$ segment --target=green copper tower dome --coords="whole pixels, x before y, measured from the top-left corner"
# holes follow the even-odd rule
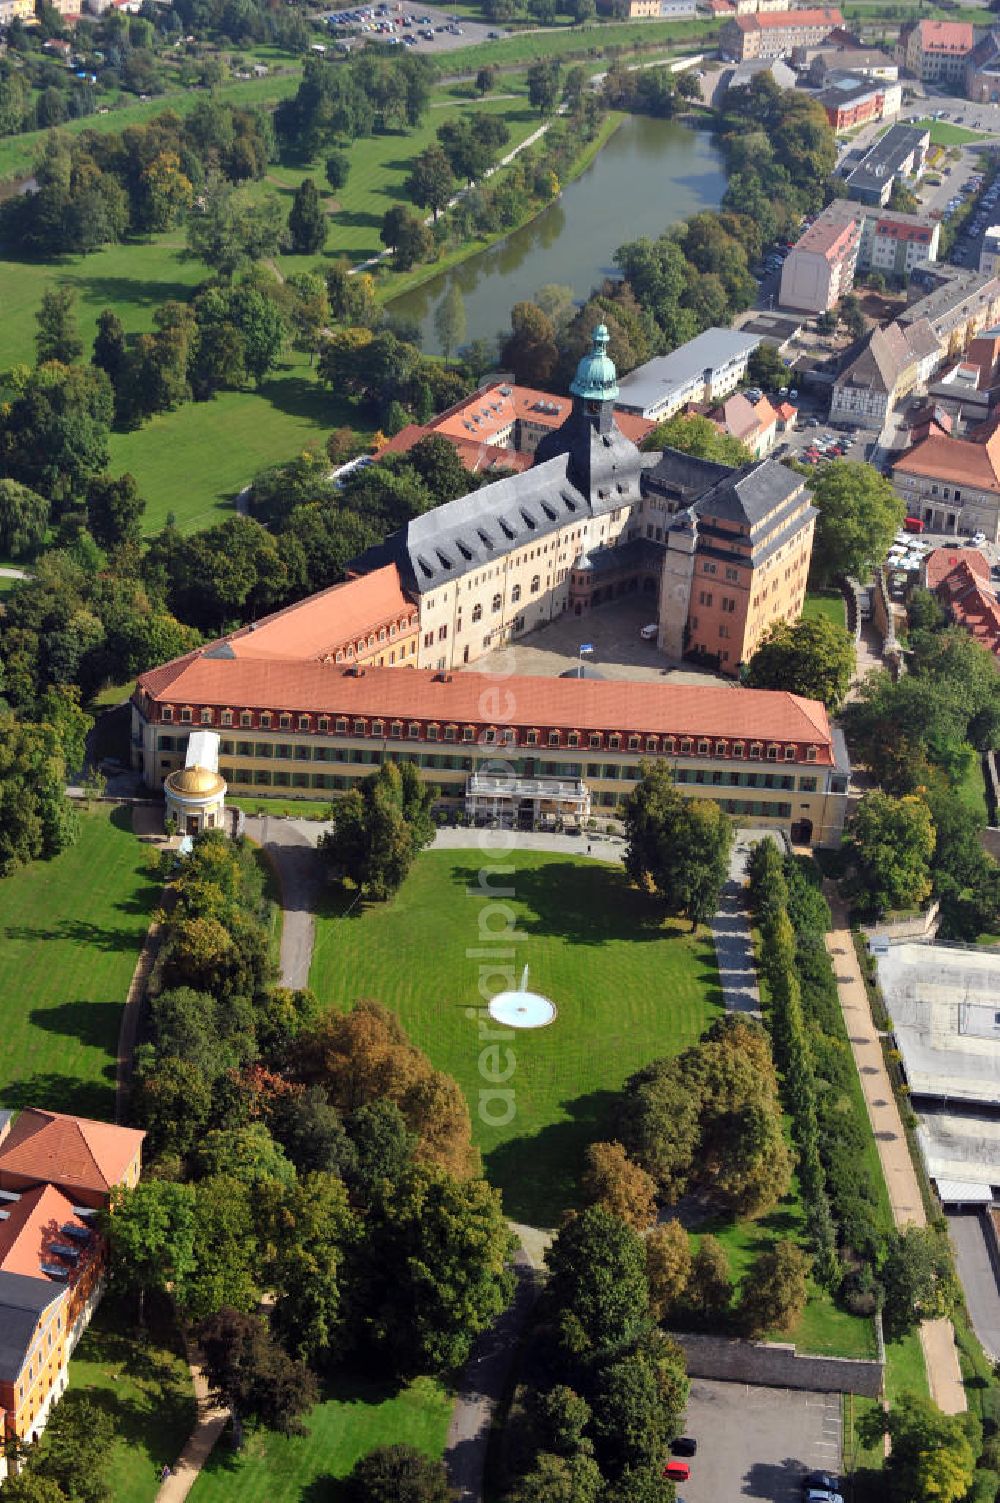
[[[583,357],[578,365],[575,377],[570,386],[570,392],[587,402],[599,402],[614,401],[618,396],[617,375],[615,365],[606,352],[610,337],[606,327],[602,322],[593,330],[593,347],[591,353]]]

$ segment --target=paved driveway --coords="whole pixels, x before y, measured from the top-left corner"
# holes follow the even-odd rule
[[[692,1383],[684,1431],[698,1439],[699,1450],[691,1465],[691,1478],[678,1489],[686,1503],[737,1503],[743,1499],[765,1503],[797,1503],[801,1496],[801,1479],[810,1468],[840,1470],[841,1446],[841,1397],[837,1394],[815,1394],[696,1379]]]

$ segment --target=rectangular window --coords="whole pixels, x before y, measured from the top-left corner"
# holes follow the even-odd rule
[[[254,755],[254,749],[251,743],[243,741],[239,741],[236,745],[237,754],[241,756],[250,757]]]
[[[180,714],[180,720],[185,723],[190,723],[192,719],[192,712],[190,708],[182,708]]]
[[[171,736],[160,735],[157,739],[157,749],[161,751],[172,751],[174,744],[174,738]]]
[[[282,713],[279,718],[279,728],[284,729],[291,729],[292,719],[291,714]]]
[[[261,728],[270,728],[272,723],[272,717],[271,712],[264,711],[260,714],[259,723]]]
[[[380,737],[384,736],[384,722],[380,720],[373,720],[371,728],[371,734],[375,737]]]
[[[335,730],[337,734],[342,735],[347,733],[347,719],[344,717],[337,717],[335,724]]]
[[[320,716],[318,720],[318,730],[322,733],[327,733],[329,729],[329,717],[325,716]]]

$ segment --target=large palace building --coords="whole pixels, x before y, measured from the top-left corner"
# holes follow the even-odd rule
[[[192,731],[211,730],[220,736],[218,776],[236,794],[285,792],[315,797],[348,790],[386,758],[412,761],[441,791],[442,802],[476,817],[528,823],[615,811],[638,778],[642,758],[668,757],[677,782],[693,795],[712,796],[743,820],[774,822],[804,842],[838,842],[850,779],[846,751],[820,704],[785,694],[742,690],[722,683],[687,686],[472,672],[469,665],[568,611],[581,616],[597,604],[636,592],[649,596],[662,650],[674,662],[691,655],[733,676],[773,621],[798,618],[805,590],[815,516],[800,476],[768,460],[733,469],[676,453],[641,453],[615,423],[616,375],[602,325],[572,384],[573,405],[565,423],[540,438],[533,467],[419,516],[353,562],[351,579],[141,676],[133,698],[133,757],[150,788],[184,768]]]

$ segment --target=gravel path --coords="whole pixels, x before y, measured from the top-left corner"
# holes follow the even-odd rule
[[[247,817],[246,834],[263,848],[274,865],[280,886],[283,921],[280,955],[281,983],[295,989],[307,987],[315,933],[315,911],[321,883],[314,847],[324,826],[304,820],[277,819],[266,815],[262,817]]]

